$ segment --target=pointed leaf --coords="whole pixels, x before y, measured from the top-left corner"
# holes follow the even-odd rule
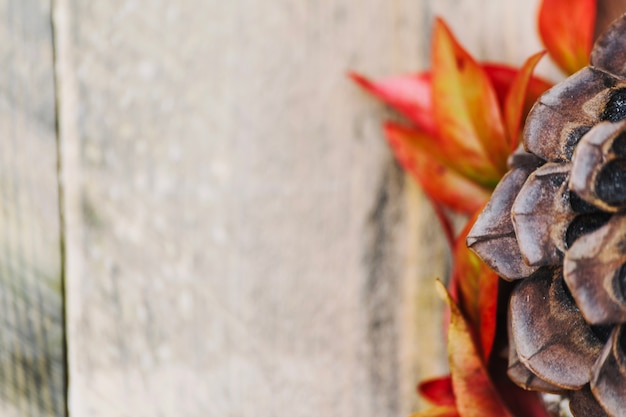
[[[484,361],[488,362],[496,330],[496,317],[498,293],[498,276],[485,264],[481,261],[479,257],[468,248],[465,242],[468,234],[476,219],[475,215],[468,223],[456,242],[454,254],[454,265],[452,275],[452,280],[458,288],[458,303],[468,319],[473,332],[478,338],[478,348]]]
[[[381,80],[373,81],[357,73],[349,72],[349,76],[364,89],[396,110],[418,126],[423,131],[433,136],[437,136],[432,103],[432,78],[430,72],[385,78]],[[500,107],[504,108],[506,98],[514,81],[520,72],[517,68],[502,64],[484,63],[482,66],[493,85]],[[523,119],[539,96],[553,85],[537,76],[531,76],[527,86],[527,91],[523,108]]]
[[[442,20],[436,19],[434,27],[434,35],[432,48],[433,78],[433,102],[435,118],[444,147],[457,150],[457,161],[464,163],[459,165],[459,170],[476,180],[493,186],[506,170],[506,160],[509,150],[498,101],[493,87],[486,73],[478,64],[460,45]]]
[[[525,101],[533,70],[539,61],[545,54],[545,52],[541,52],[529,57],[514,79],[506,98],[504,109],[505,119],[509,141],[510,151],[513,152],[517,147],[519,143],[520,134],[519,130],[523,115]]]
[[[588,65],[593,40],[596,11],[596,0],[543,0],[540,7],[539,18],[539,32],[542,40],[552,58],[565,73],[572,74]]]
[[[454,392],[460,417],[512,417],[512,415],[503,403],[491,380],[472,338],[470,327],[458,307],[454,302],[442,283],[438,281],[438,287],[443,294],[450,308],[450,323],[448,331],[448,352]]]
[[[452,385],[452,380],[450,375],[448,375],[443,377],[435,378],[421,382],[418,386],[418,392],[429,401],[436,405],[453,405],[455,401]]]
[[[435,407],[413,414],[409,417],[459,417],[459,414],[455,406],[447,405],[449,406],[441,406]]]
[[[515,78],[519,74],[519,69],[510,66],[497,63],[483,63],[482,65],[493,85],[501,108],[504,108],[504,103]],[[524,118],[530,109],[541,95],[550,88],[553,84],[537,76],[532,76],[530,79],[524,104]]]
[[[421,186],[426,194],[434,201],[450,209],[468,214],[476,211],[486,202],[489,196],[488,190],[474,183],[440,162],[440,156],[433,138],[421,132],[415,131],[393,123],[388,123],[385,127],[386,136],[395,156],[403,168],[411,174]]]
[[[414,123],[423,131],[435,137],[437,131],[435,124],[432,105],[431,80],[430,73],[425,73],[387,78],[377,81],[372,81],[356,73],[349,73],[350,77],[363,88],[396,110]]]

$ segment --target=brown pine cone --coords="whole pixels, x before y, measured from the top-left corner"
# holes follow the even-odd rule
[[[509,377],[524,388],[569,396],[571,412],[576,416],[626,416],[626,15],[612,24],[599,38],[593,48],[590,65],[548,91],[539,99],[529,114],[524,131],[524,150],[517,151],[509,160],[510,171],[503,178],[468,236],[467,244],[504,279],[515,282],[509,309]]]

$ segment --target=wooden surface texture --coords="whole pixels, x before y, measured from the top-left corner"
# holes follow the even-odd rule
[[[0,2],[0,60],[3,64],[0,79],[0,288],[0,415],[9,417],[34,416],[59,416],[65,413],[65,362],[62,296],[61,244],[57,168],[55,96],[51,21],[49,3],[34,0],[14,1],[4,0]]]
[[[411,69],[424,56],[426,39],[413,31],[430,18],[414,1],[396,2],[393,8],[381,0],[362,1],[356,13],[352,1],[211,2],[192,0],[180,3],[118,1],[70,4],[72,51],[77,97],[76,107],[77,143],[78,212],[70,214],[80,217],[83,271],[68,278],[72,389],[71,408],[80,416],[241,416],[262,415],[327,416],[407,414],[413,385],[401,390],[405,380],[399,354],[405,343],[401,320],[405,231],[404,177],[392,160],[380,135],[381,107],[364,97],[345,77],[349,68],[382,74]],[[435,240],[433,255],[439,258],[443,246]]]
[[[0,416],[65,416],[65,378],[69,376],[69,410],[72,417],[143,417],[404,416],[422,406],[414,391],[418,380],[447,372],[441,302],[434,292],[434,278],[447,276],[449,263],[446,247],[431,208],[415,184],[401,172],[385,145],[380,125],[391,114],[346,79],[348,69],[376,78],[428,68],[430,29],[435,15],[444,16],[467,49],[479,59],[519,64],[541,48],[535,34],[536,1],[448,0],[273,1],[161,0],[0,0],[0,56],[5,64],[0,83],[1,100],[0,181],[0,300],[3,328],[0,339]],[[542,63],[541,72],[555,78],[556,70]]]

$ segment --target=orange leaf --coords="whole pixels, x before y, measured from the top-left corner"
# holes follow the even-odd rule
[[[429,401],[436,405],[451,405],[455,404],[455,400],[452,385],[451,375],[448,375],[443,377],[435,378],[421,382],[418,386],[418,392]]]
[[[506,98],[504,109],[506,126],[510,144],[510,152],[512,152],[517,148],[519,141],[519,130],[522,119],[524,109],[524,105],[530,80],[535,67],[539,61],[545,54],[545,52],[541,52],[529,57],[514,79]]]
[[[506,170],[506,160],[509,153],[509,149],[496,94],[488,76],[482,68],[460,45],[453,36],[449,29],[441,19],[437,19],[434,26],[433,43],[432,48],[433,104],[435,119],[440,131],[443,146],[455,152],[458,160],[469,164],[473,169],[459,168],[463,173],[484,184],[494,185]]]
[[[431,408],[424,411],[412,414],[410,417],[459,417],[459,414],[455,406],[440,406]]]
[[[412,75],[393,77],[384,79],[377,81],[372,81],[356,73],[349,73],[350,77],[363,88],[402,114],[419,127],[423,131],[431,135],[436,135],[436,128],[433,114],[431,92],[431,77],[429,73],[423,73]]]
[[[519,72],[519,69],[507,65],[491,63],[483,63],[483,67],[490,79],[493,85],[501,107],[504,108],[504,103],[515,78]],[[539,77],[534,76],[530,78],[524,109],[524,115],[526,115],[532,106],[541,95],[547,90],[552,87],[551,83]]]
[[[458,307],[454,302],[442,283],[438,280],[438,287],[443,294],[450,308],[450,324],[448,330],[448,352],[453,386],[458,412],[461,417],[512,417],[510,411],[506,408],[492,382],[473,341],[470,327]]]
[[[596,12],[596,0],[543,0],[540,7],[539,16],[539,32],[542,40],[552,58],[565,73],[572,74],[588,64],[593,41]]]
[[[490,194],[488,190],[466,178],[443,163],[435,139],[423,133],[392,123],[386,123],[385,130],[387,139],[397,160],[404,169],[411,174],[420,185],[426,194],[435,202],[441,204],[450,209],[460,212],[470,214],[482,207],[487,200]]]
[[[459,305],[469,320],[474,334],[478,337],[478,348],[484,361],[488,362],[496,331],[496,323],[498,292],[498,276],[483,263],[466,245],[466,237],[477,216],[475,216],[467,224],[457,240],[454,251],[454,263],[451,284],[456,286],[455,291],[457,295]]]

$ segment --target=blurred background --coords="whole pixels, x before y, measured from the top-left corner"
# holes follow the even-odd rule
[[[404,416],[421,407],[414,388],[419,380],[447,372],[441,300],[434,294],[434,278],[447,276],[449,264],[445,241],[428,203],[412,181],[403,174],[388,151],[379,125],[390,113],[350,82],[345,74],[351,69],[375,78],[428,68],[430,30],[435,15],[444,17],[465,47],[478,59],[520,65],[531,54],[540,50],[535,24],[538,0],[509,2],[485,0],[229,0],[107,0],[0,0],[1,37],[0,122],[0,304],[3,329],[0,335],[0,415],[9,417],[43,416],[143,417]],[[555,80],[555,70],[545,61],[538,72]]]

